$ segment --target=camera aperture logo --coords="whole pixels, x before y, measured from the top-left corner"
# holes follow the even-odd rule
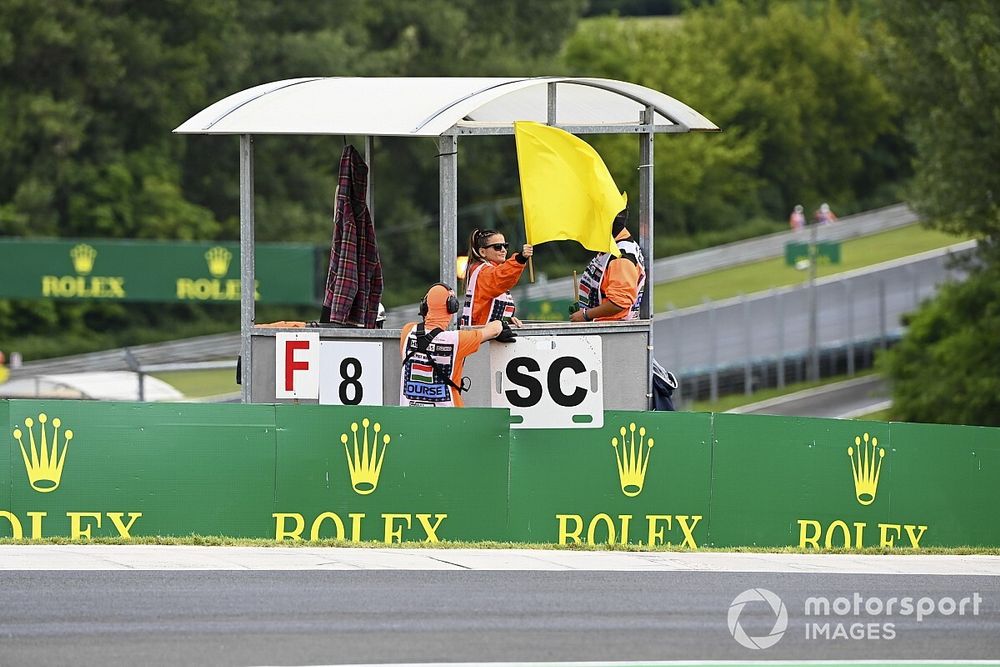
[[[810,596],[805,599],[801,621],[805,640],[817,641],[858,640],[892,640],[897,638],[900,629],[914,630],[930,617],[978,616],[984,599],[977,591],[961,597],[897,596],[882,597],[856,593],[831,598],[823,596]],[[730,603],[727,620],[730,633],[740,645],[751,650],[766,649],[776,645],[788,630],[789,620],[787,607],[775,593],[763,588],[753,588],[742,592]],[[769,632],[760,636],[750,636],[744,628],[740,618],[749,603],[765,603],[774,617],[773,626]],[[761,619],[756,618],[757,628],[762,628]],[[792,636],[799,636],[799,630],[795,629]],[[756,610],[767,609],[758,604]]]
[[[755,650],[769,648],[778,643],[786,631],[788,624],[788,615],[786,607],[782,601],[775,593],[763,588],[755,588],[741,592],[731,603],[728,613],[728,625],[730,633],[737,642],[746,648]],[[763,602],[769,605],[775,616],[775,622],[770,632],[766,635],[754,637],[748,635],[740,623],[740,617],[746,605],[752,602]]]

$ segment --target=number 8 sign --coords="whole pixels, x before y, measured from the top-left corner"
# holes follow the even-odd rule
[[[383,397],[383,354],[381,342],[362,342],[322,341],[320,345],[320,364],[319,403],[330,405],[382,405]]]

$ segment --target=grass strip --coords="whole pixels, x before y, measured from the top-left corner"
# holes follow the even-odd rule
[[[672,282],[656,284],[654,292],[654,311],[659,312],[701,304],[705,299],[716,300],[802,283],[808,278],[805,273],[785,264],[783,256],[702,274]],[[841,242],[841,263],[836,265],[818,262],[816,276],[820,278],[943,247],[967,240],[969,236],[955,236],[915,224],[889,231]]]
[[[235,383],[235,370],[231,368],[220,369],[160,372],[151,374],[174,387],[188,398],[200,398],[240,392],[240,386]]]
[[[961,546],[957,547],[895,548],[868,547],[861,549],[809,549],[790,546],[780,547],[700,547],[696,549],[672,545],[658,545],[654,547],[632,544],[568,544],[532,543],[485,541],[457,541],[386,543],[373,541],[355,542],[345,540],[287,541],[253,538],[233,538],[222,536],[189,535],[189,536],[136,537],[129,539],[100,537],[82,541],[56,537],[36,540],[26,539],[0,538],[0,545],[133,545],[251,547],[271,548],[280,547],[302,548],[308,547],[392,549],[516,549],[582,551],[653,552],[680,552],[814,554],[897,555],[1000,555],[1000,547]]]

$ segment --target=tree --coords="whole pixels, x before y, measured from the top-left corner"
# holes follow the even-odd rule
[[[758,215],[782,221],[795,203],[830,201],[841,211],[852,211],[879,198],[878,189],[900,178],[902,169],[883,148],[894,136],[894,99],[869,66],[870,52],[859,17],[830,4],[820,13],[807,2],[723,2],[690,10],[678,20],[623,21],[610,19],[588,21],[567,45],[565,58],[572,70],[633,81],[670,94],[703,113],[723,129],[720,135],[665,137],[657,140],[656,210],[664,214],[657,229],[676,235],[731,228]],[[611,168],[626,171],[622,164]]]
[[[426,0],[358,0],[350,4],[327,2],[280,3],[273,0],[167,0],[159,2],[52,0],[0,0],[0,207],[0,234],[17,236],[107,237],[224,240],[238,237],[238,142],[231,137],[183,137],[170,132],[187,118],[218,99],[260,83],[302,76],[526,75],[542,71],[577,22],[586,0]],[[437,149],[433,141],[386,141],[376,141],[377,225],[387,242],[382,247],[386,264],[393,267],[386,303],[411,302],[437,273],[437,221]],[[256,137],[257,240],[329,243],[337,161],[347,137],[268,137]],[[56,330],[78,337],[72,350],[100,346],[99,336],[127,321],[135,326],[119,344],[159,329],[165,338],[185,322],[210,322],[213,328],[236,326],[237,310],[131,305],[127,307],[82,303],[0,302],[0,344],[8,348],[11,338]],[[459,201],[467,203],[516,191],[516,169],[500,180],[463,176]],[[499,157],[487,151],[462,154],[463,175],[479,172],[478,164],[494,165]]]
[[[906,135],[915,147],[914,182],[907,199],[927,219],[943,229],[995,237],[1000,231],[1000,94],[1000,5],[990,0],[958,0],[942,3],[931,0],[886,0],[881,17],[884,22],[886,80],[906,102]]]
[[[1000,188],[1000,25],[1000,6],[988,0],[958,0],[941,4],[932,0],[891,0],[883,3],[884,61],[886,80],[897,90],[907,110],[906,132],[915,147],[914,182],[907,200],[930,224],[948,230],[970,232],[979,237],[978,265],[964,284],[947,286],[913,315],[903,341],[880,361],[893,382],[893,416],[913,421],[1000,425],[1000,286],[1000,205],[996,199]]]
[[[1000,263],[989,262],[974,269],[967,281],[944,285],[937,295],[909,318],[907,333],[899,343],[879,360],[879,367],[891,377],[893,392],[892,418],[905,421],[1000,426],[1000,345],[996,340],[1000,325]]]
[[[200,104],[226,56],[224,43],[217,37],[238,13],[235,1],[210,0],[185,6],[180,3],[78,2],[66,0],[38,3],[27,0],[1,0],[0,5],[0,171],[0,235],[41,236],[213,239],[222,228],[210,209],[189,199],[183,191],[180,146],[170,134],[173,118]],[[131,325],[156,331],[163,318],[196,319],[203,309],[98,303],[9,302],[0,302],[0,339],[23,338],[56,332],[65,338],[17,346],[26,352],[43,350],[56,354],[101,346],[106,332]]]

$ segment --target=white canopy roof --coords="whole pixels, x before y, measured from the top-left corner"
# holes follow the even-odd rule
[[[436,137],[445,134],[509,133],[515,120],[547,122],[549,106],[548,84],[555,84],[555,125],[575,128],[579,131],[614,131],[616,125],[624,133],[639,124],[640,114],[648,105],[654,109],[654,125],[659,132],[714,131],[719,127],[690,107],[662,93],[640,85],[609,79],[553,77],[513,78],[381,78],[317,77],[285,80],[264,84],[231,95],[205,108],[173,131],[188,134],[274,134],[400,136]]]

